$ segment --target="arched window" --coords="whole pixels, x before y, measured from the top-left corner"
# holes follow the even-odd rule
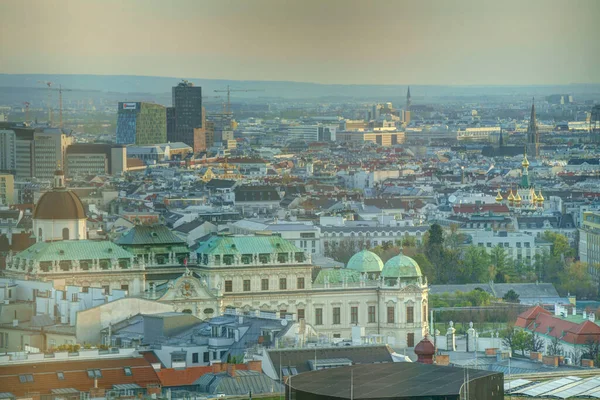
[[[38,237],[41,241],[43,239],[42,234],[42,229],[41,226],[38,230]]]
[[[63,240],[69,240],[69,228],[65,227],[66,228],[63,228],[62,232],[62,236]]]

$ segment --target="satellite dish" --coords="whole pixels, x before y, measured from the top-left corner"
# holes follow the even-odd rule
[[[454,195],[450,195],[448,199],[449,203],[455,203],[457,201],[457,197]]]
[[[283,326],[287,326],[288,322],[286,319],[282,319],[281,321],[281,325]]]

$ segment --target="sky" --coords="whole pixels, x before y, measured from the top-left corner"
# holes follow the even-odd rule
[[[371,0],[365,1],[343,0],[68,0],[0,0],[0,73],[89,74],[162,76],[241,80],[277,80],[336,84],[506,85],[548,85],[578,83],[600,83],[600,0]]]

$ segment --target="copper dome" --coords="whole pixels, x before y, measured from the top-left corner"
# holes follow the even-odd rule
[[[76,194],[70,191],[64,190],[53,190],[45,193],[41,196],[35,208],[33,215],[33,219],[60,220],[86,219],[86,214],[82,202]]]

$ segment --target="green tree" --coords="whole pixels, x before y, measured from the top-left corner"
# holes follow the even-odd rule
[[[579,262],[568,262],[561,273],[559,274],[560,278],[557,287],[558,291],[564,296],[568,293],[582,299],[595,299],[598,294],[598,289],[591,276],[588,272],[588,267],[587,263]]]
[[[490,254],[490,261],[493,266],[496,273],[495,278],[498,277],[499,279],[494,279],[495,281],[500,282],[506,282],[513,279],[511,278],[515,275],[514,271],[514,267],[512,262],[509,258],[505,250],[501,245],[497,245],[491,249]],[[498,276],[500,273],[501,277]]]
[[[420,267],[422,274],[427,277],[429,283],[436,283],[435,278],[436,276],[433,264],[429,260],[425,254],[421,253],[416,253],[413,258],[417,263]]]
[[[575,249],[570,246],[568,239],[565,235],[558,233],[550,231],[545,231],[541,238],[552,243],[551,250],[553,256],[559,258],[573,258],[575,255]]]
[[[487,280],[489,261],[489,257],[485,250],[485,248],[471,245],[464,251],[462,259],[458,269],[459,271],[459,276],[458,281],[461,283],[469,283],[486,282]]]
[[[520,303],[519,294],[518,294],[512,289],[511,289],[507,292],[506,292],[502,299],[506,302],[511,303]]]
[[[518,330],[514,336],[513,342],[514,346],[513,350],[520,350],[522,355],[524,356],[526,351],[529,349],[532,342],[531,338],[531,334],[527,332],[522,330]]]

